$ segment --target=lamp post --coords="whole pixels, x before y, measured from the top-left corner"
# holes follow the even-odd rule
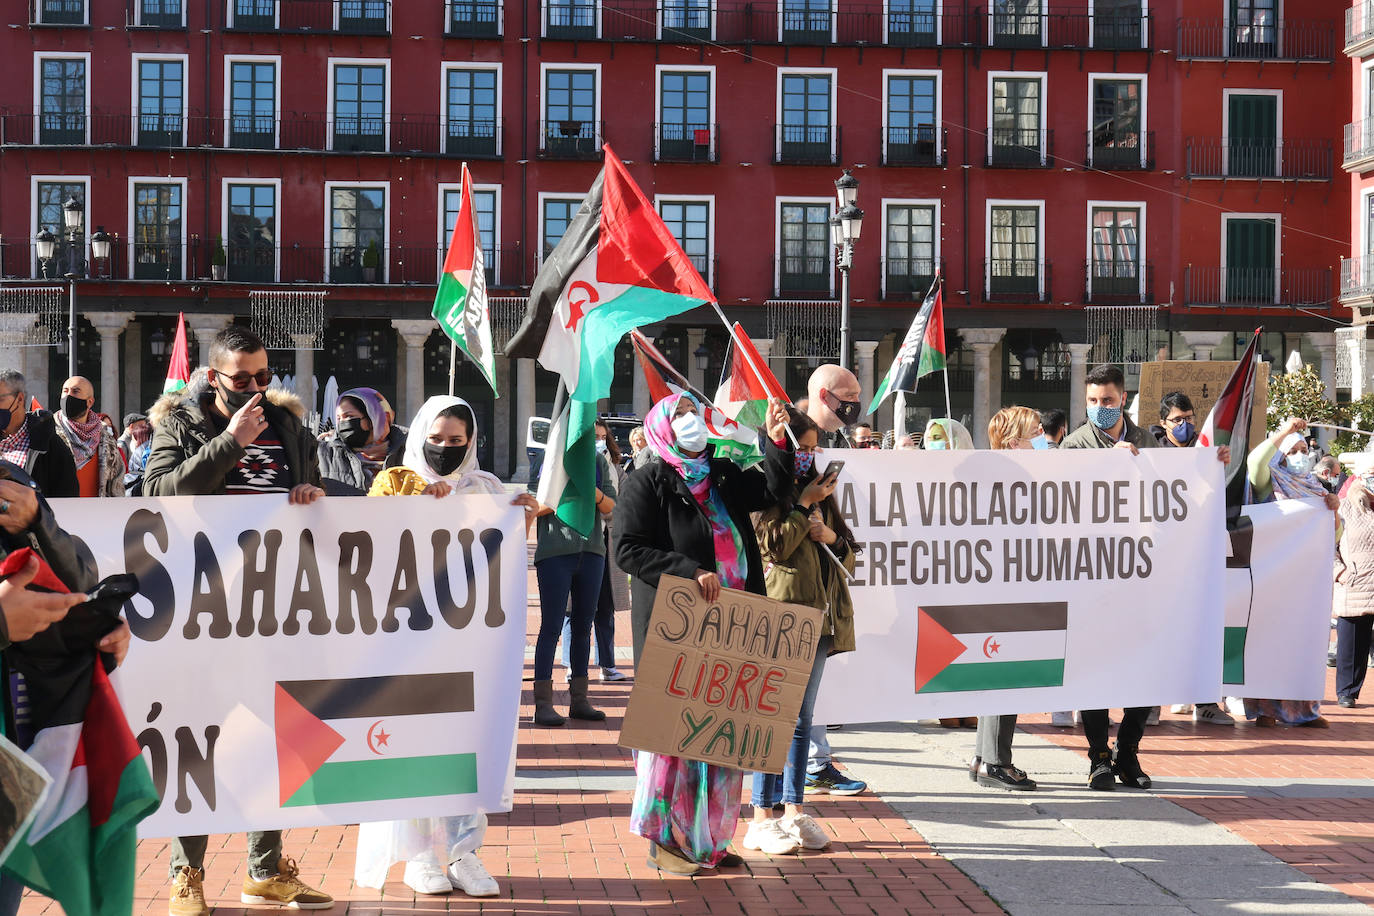
[[[68,350],[69,376],[76,376],[78,358],[77,349],[78,333],[76,295],[76,281],[82,273],[82,261],[79,257],[84,218],[84,208],[74,197],[70,197],[62,206],[64,226],[66,231],[68,247],[67,271],[64,275],[69,284],[69,305]]]
[[[850,269],[852,265],[854,243],[859,239],[864,213],[856,205],[859,180],[853,177],[849,169],[845,169],[842,176],[835,183],[839,211],[830,221],[832,243],[835,249],[837,265],[841,273],[841,319],[839,364],[846,369],[850,369]]]

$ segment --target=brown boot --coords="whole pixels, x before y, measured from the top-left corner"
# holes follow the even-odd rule
[[[565,724],[564,718],[556,712],[553,706],[553,687],[552,680],[536,680],[533,684],[533,689],[535,706],[534,719],[535,724],[542,727],[559,727]]]
[[[569,718],[590,721],[604,721],[606,717],[604,712],[593,707],[590,703],[587,696],[588,686],[588,677],[570,677],[569,682],[570,701],[569,708]]]

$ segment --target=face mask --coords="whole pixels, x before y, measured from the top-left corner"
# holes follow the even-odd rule
[[[833,410],[843,426],[851,426],[860,418],[861,404],[858,400],[852,401],[841,400],[837,398],[837,405]]]
[[[70,419],[74,420],[84,415],[89,410],[89,406],[86,400],[72,395],[65,395],[62,399],[62,409],[64,414]]]
[[[928,450],[946,450],[949,444],[944,440],[926,440],[925,447]]]
[[[1033,450],[1049,450],[1049,443],[1046,435],[1040,434],[1029,440]]]
[[[794,475],[799,478],[808,474],[813,469],[815,456],[813,452],[797,452],[794,456]]]
[[[608,450],[607,442],[603,439],[598,439],[596,442],[596,451],[600,454],[606,454]]]
[[[338,422],[338,437],[340,442],[350,449],[357,449],[366,445],[370,437],[370,431],[363,426],[364,421],[360,418],[350,417]]]
[[[1179,443],[1186,444],[1192,440],[1194,433],[1194,427],[1192,423],[1187,421],[1183,421],[1174,426],[1172,433],[1174,439]]]
[[[690,413],[676,417],[672,422],[671,427],[674,431],[676,444],[682,451],[700,451],[705,449],[708,441],[708,430],[703,420],[698,414]]]
[[[1287,456],[1286,460],[1289,468],[1294,474],[1304,475],[1309,473],[1314,468],[1316,461],[1316,457],[1311,451]]]
[[[423,453],[426,461],[432,469],[442,476],[448,476],[458,469],[462,462],[468,449],[468,445],[459,445],[447,446],[426,442],[423,447]]]
[[[1369,492],[1374,493],[1374,475],[1370,475],[1363,478],[1362,481],[1365,487]]]
[[[1087,415],[1090,423],[1096,427],[1105,431],[1114,428],[1121,418],[1122,414],[1122,407],[1110,407],[1096,405],[1087,407]]]
[[[227,389],[223,387],[217,387],[219,395],[231,416],[243,408],[259,392],[246,390],[242,391]]]

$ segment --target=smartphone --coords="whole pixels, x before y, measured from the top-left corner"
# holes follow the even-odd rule
[[[834,482],[845,465],[845,460],[831,460],[820,477],[817,482],[823,486],[827,486]]]

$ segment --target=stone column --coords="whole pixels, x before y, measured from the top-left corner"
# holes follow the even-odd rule
[[[1324,395],[1328,401],[1334,402],[1336,398],[1336,360],[1337,344],[1335,334],[1330,332],[1310,332],[1305,335],[1308,342],[1319,354],[1319,375],[1323,383]],[[1329,429],[1318,429],[1318,439],[1324,449],[1328,447],[1333,434]]]
[[[436,327],[433,319],[414,320],[392,319],[391,323],[398,333],[402,346],[403,361],[405,369],[404,396],[404,406],[401,412],[405,417],[414,417],[424,401],[424,368],[423,361],[425,344]]]
[[[1071,343],[1067,345],[1070,355],[1070,377],[1069,408],[1067,424],[1068,431],[1072,431],[1086,420],[1086,402],[1085,383],[1087,359],[1093,347],[1092,343]]]
[[[875,356],[879,341],[855,340],[852,345],[855,353],[855,368],[861,391],[860,400],[864,409],[868,406],[877,387]],[[863,421],[874,423],[876,418],[863,417]]]
[[[146,412],[146,408],[150,406],[142,403],[141,383],[142,379],[142,326],[138,320],[134,320],[125,329],[123,337],[123,396],[124,412]],[[113,418],[118,425],[122,421],[122,416]],[[118,432],[123,433],[122,426]]]
[[[83,315],[100,335],[100,352],[101,374],[95,394],[97,410],[112,417],[117,426],[120,421],[120,366],[119,335],[135,314],[131,312],[88,312]]]
[[[493,427],[487,434],[493,436],[493,472],[504,478],[511,472],[510,455],[512,407],[513,401],[511,387],[511,361],[499,353],[494,363],[497,389],[502,395],[494,400]]]
[[[1213,351],[1230,336],[1229,332],[1223,331],[1196,331],[1190,330],[1179,332],[1185,344],[1193,350],[1193,360],[1203,361],[1212,359]]]
[[[199,366],[208,366],[208,352],[214,337],[222,329],[233,322],[234,316],[230,314],[214,313],[186,315],[187,329],[194,336],[197,346],[197,355],[189,361],[192,372]],[[173,341],[168,341],[169,352]]]
[[[295,361],[294,365],[295,381],[295,392],[305,406],[307,415],[318,410],[317,393],[314,388],[315,335],[311,334],[292,335],[295,348]]]
[[[973,428],[969,430],[977,448],[988,448],[987,426],[992,414],[991,406],[992,372],[997,368],[993,364],[993,353],[1005,333],[1005,328],[961,329],[962,341],[974,351],[973,420]]]
[[[687,340],[686,350],[687,376],[690,383],[699,390],[704,390],[704,371],[697,366],[696,350],[704,344],[706,332],[705,328],[688,328],[686,332]]]
[[[536,385],[535,360],[528,358],[516,359],[515,416],[516,464],[512,482],[525,483],[529,481],[530,468],[526,444],[527,432],[530,418],[534,416],[536,408]]]

